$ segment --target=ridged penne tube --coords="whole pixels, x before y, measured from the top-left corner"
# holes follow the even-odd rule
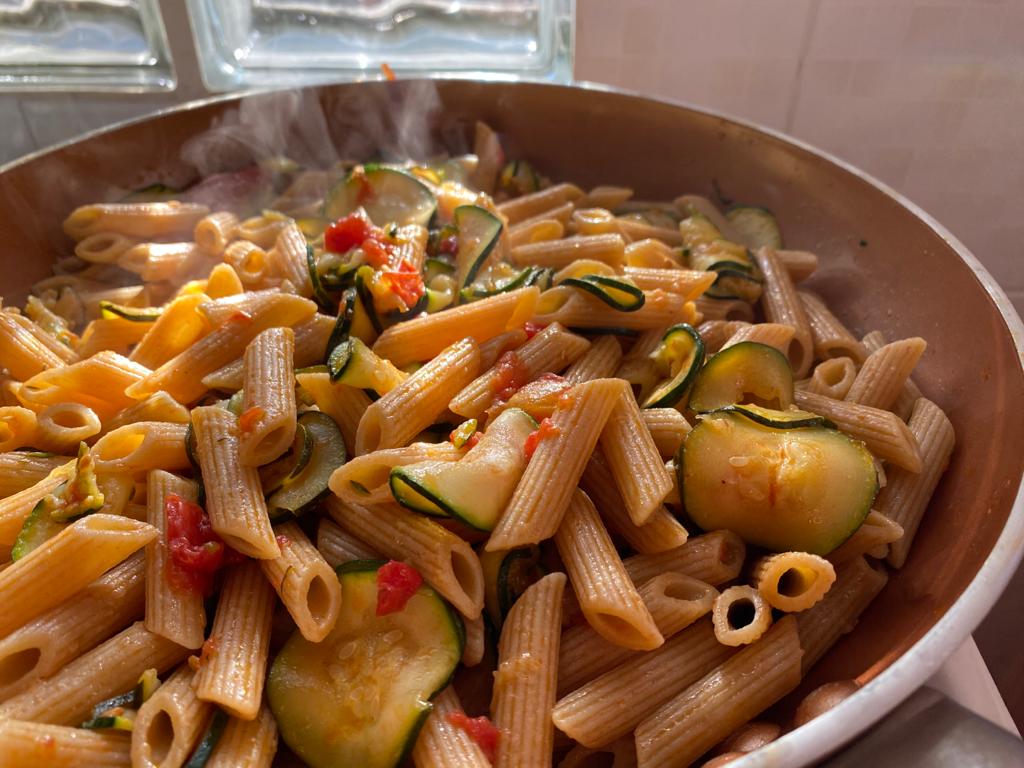
[[[598,185],[587,192],[575,202],[582,207],[599,207],[611,210],[616,209],[632,197],[635,192],[631,188],[612,185]]]
[[[0,640],[0,701],[4,701],[40,679],[50,676],[66,664],[126,627],[142,615],[145,597],[143,557],[135,554],[62,602]]]
[[[515,266],[521,267],[530,266],[548,267],[558,269],[565,267],[577,260],[584,259],[602,262],[614,268],[619,268],[624,264],[625,242],[620,234],[603,234],[576,236],[556,240],[536,242],[515,247],[511,251],[509,260]]]
[[[207,320],[196,310],[200,305],[210,300],[209,296],[202,294],[190,294],[177,297],[168,304],[155,322],[149,325],[146,335],[132,351],[129,356],[131,360],[152,369],[157,368],[183,352],[209,331],[211,327]]]
[[[25,519],[40,500],[47,495],[54,492],[72,473],[76,462],[69,458],[66,463],[57,467],[44,477],[33,484],[0,499],[0,545],[13,545],[21,529]]]
[[[168,238],[191,235],[198,221],[210,212],[205,205],[183,202],[162,202],[94,204],[77,207],[63,222],[64,233],[76,241],[98,232],[113,232],[134,238]]]
[[[277,558],[260,561],[260,566],[304,637],[311,642],[319,642],[333,629],[339,614],[342,598],[341,586],[332,568],[295,522],[287,522],[277,526],[275,533],[282,555]]]
[[[566,183],[561,183],[536,192],[531,193],[500,203],[497,207],[498,212],[505,216],[509,224],[512,225],[567,202],[575,202],[583,196],[582,190],[574,184]]]
[[[48,405],[70,402],[79,402],[93,409],[102,420],[111,417],[134,402],[134,398],[126,393],[127,389],[141,381],[151,373],[149,369],[113,352],[102,351],[85,360],[69,365],[44,371],[27,380],[18,392],[18,396],[24,406],[39,410]]]
[[[660,380],[661,376],[651,355],[657,350],[668,326],[645,330],[637,336],[629,350],[624,356],[615,374],[617,378],[626,379],[642,396]]]
[[[145,625],[148,630],[165,637],[186,648],[197,649],[203,645],[206,617],[203,594],[198,589],[185,589],[171,581],[168,570],[172,566],[169,548],[167,516],[165,506],[168,495],[175,494],[186,501],[194,502],[196,498],[196,483],[160,470],[151,470],[147,476],[147,522],[159,531],[159,536],[146,546],[146,580]]]
[[[356,435],[355,454],[361,456],[377,450],[403,446],[436,420],[444,412],[453,397],[476,377],[479,369],[480,355],[476,342],[471,338],[466,338],[450,346],[404,381],[368,407],[359,423]]]
[[[103,432],[108,433],[120,427],[141,422],[164,422],[178,424],[187,424],[189,420],[189,411],[165,392],[158,391],[137,402],[122,411],[103,425]]]
[[[265,703],[254,720],[246,720],[230,717],[204,768],[270,768],[278,746],[278,729],[273,715]]]
[[[343,501],[360,505],[385,503],[392,500],[389,482],[390,473],[393,468],[426,461],[458,461],[466,452],[447,442],[441,443],[414,443],[405,447],[381,450],[351,459],[336,470],[328,481],[332,492]]]
[[[554,734],[550,713],[555,701],[562,600],[566,579],[563,573],[552,573],[530,586],[514,604],[504,622],[498,648],[498,660],[491,705],[492,719],[502,736],[494,768],[518,768],[522,766],[542,768],[551,766]]]
[[[712,321],[719,320],[733,322],[740,321],[748,323],[754,323],[754,316],[753,307],[748,302],[737,299],[719,299],[703,296],[695,300],[696,310],[701,319],[705,321]]]
[[[586,464],[596,445],[605,423],[620,397],[630,394],[628,384],[618,379],[598,379],[574,386],[563,402],[563,407],[556,410],[550,418],[553,429],[549,436],[539,442],[509,503],[486,544],[487,551],[503,550],[540,542],[554,535],[560,524]]]
[[[666,243],[656,239],[648,238],[629,243],[625,250],[625,266],[632,267],[655,269],[677,269],[681,268],[678,252],[669,247]]]
[[[541,222],[554,221],[561,225],[564,233],[565,228],[569,223],[576,209],[575,205],[569,201],[541,211],[532,216],[509,227],[510,246],[517,245],[512,241],[515,235],[531,228]],[[557,239],[548,237],[542,239]],[[540,240],[532,240],[537,243]]]
[[[186,469],[190,466],[185,447],[186,424],[147,421],[129,424],[107,433],[97,441],[93,448],[97,471],[107,473],[138,473],[160,468],[170,470]]]
[[[469,335],[480,344],[500,334],[520,327],[533,316],[539,294],[537,286],[520,289],[394,325],[383,332],[373,346],[374,352],[399,367],[415,362],[432,359],[446,348]]]
[[[679,573],[667,572],[648,581],[639,587],[639,592],[658,629],[667,640],[710,612],[718,591],[710,585]],[[631,650],[607,641],[587,624],[573,626],[563,632],[559,657],[558,690],[560,696],[568,693],[641,652]]]
[[[806,610],[823,598],[835,580],[835,571],[831,562],[819,556],[804,552],[785,552],[760,558],[753,564],[751,579],[758,591],[771,607],[788,612],[797,612]]]
[[[42,302],[35,304],[30,299],[26,306],[25,314],[8,313],[37,340],[45,346],[66,364],[76,362],[83,356],[70,346],[74,338],[73,334],[69,334],[62,339],[58,339],[57,335],[58,331],[46,330],[40,323],[46,322],[47,317],[42,313],[48,313],[59,325],[64,319],[54,313],[50,312]]]
[[[586,291],[566,286],[557,286],[544,292],[537,305],[534,321],[543,324],[558,322],[571,329],[608,328],[644,331],[663,328],[679,322],[693,322],[696,316],[693,303],[684,301],[681,296],[656,289],[645,293],[645,303],[639,309],[629,312],[619,311]]]
[[[75,245],[74,252],[77,257],[85,261],[95,264],[111,264],[116,262],[120,256],[136,245],[138,241],[113,232],[98,232],[82,239]]]
[[[911,544],[936,487],[949,462],[955,443],[954,430],[947,416],[936,404],[925,398],[920,398],[916,403],[908,425],[919,446],[921,459],[920,473],[915,473],[896,467],[887,472],[887,484],[876,500],[875,509],[903,528],[903,536],[891,545],[887,560],[892,567],[900,568],[905,563]]]
[[[776,254],[779,261],[794,283],[798,283],[804,281],[817,271],[819,264],[818,256],[812,252],[786,249],[778,249]]]
[[[73,453],[80,443],[98,434],[102,430],[99,418],[93,410],[79,403],[65,403],[48,406],[38,416],[33,443],[35,448],[56,453]]]
[[[591,499],[611,532],[619,535],[637,552],[651,554],[674,549],[686,543],[688,534],[682,524],[662,505],[655,509],[643,525],[636,525],[632,520],[601,450],[597,448],[586,465],[579,485]]]
[[[687,217],[697,214],[707,217],[724,238],[733,242],[740,242],[739,235],[735,231],[731,222],[723,215],[712,201],[703,196],[692,194],[687,194],[673,199],[673,205],[682,216]]]
[[[154,282],[171,280],[187,271],[200,255],[192,242],[175,242],[173,243],[141,243],[132,247],[119,257],[117,263],[121,268],[137,274],[146,282]]]
[[[709,320],[700,324],[697,330],[705,345],[705,349],[708,354],[718,352],[728,340],[739,330],[750,326],[751,324],[744,321],[714,320]]]
[[[590,346],[590,341],[567,331],[559,323],[553,323],[514,351],[506,353],[515,377],[523,383],[534,380],[539,375],[546,372],[556,373],[585,353]],[[507,376],[506,369],[501,367],[502,357],[498,364],[474,379],[453,397],[448,406],[454,413],[467,418],[475,418],[481,415],[492,403],[504,387],[503,376]]]
[[[662,503],[673,487],[673,478],[664,463],[632,392],[624,387],[605,423],[599,439],[601,450],[622,497],[632,522],[638,526],[646,523]]]
[[[244,288],[235,270],[229,265],[222,263],[216,265],[212,268],[206,281],[205,294],[211,299],[221,298],[242,293]]]
[[[632,242],[647,239],[655,239],[672,246],[679,246],[682,242],[682,238],[678,229],[661,227],[640,220],[624,217],[617,217],[615,221],[619,231],[626,240]]]
[[[822,600],[810,609],[796,615],[803,654],[802,666],[805,674],[828,651],[840,637],[853,629],[858,618],[886,584],[888,576],[883,567],[874,568],[861,556],[837,567],[835,583]]]
[[[486,341],[479,344],[481,359],[481,369],[491,368],[503,354],[519,347],[528,340],[527,333],[521,329],[515,329],[498,335]]]
[[[0,752],[3,756],[3,765],[15,768],[22,766],[45,766],[49,768],[127,768],[131,765],[130,752],[130,740],[127,734],[37,723],[14,719],[0,720]]]
[[[865,347],[828,308],[824,301],[815,294],[801,291],[798,295],[809,323],[816,357],[820,359],[828,359],[834,357],[849,357],[856,363],[862,363],[868,355]]]
[[[379,559],[379,555],[370,547],[349,534],[329,519],[324,518],[319,521],[317,533],[317,549],[329,565],[334,568],[343,563],[355,560],[370,559]]]
[[[266,671],[274,606],[276,602],[274,591],[261,572],[258,563],[250,561],[232,567],[225,577],[211,631],[192,684],[198,698],[216,704],[233,716],[246,720],[253,720],[259,714]]]
[[[372,402],[369,397],[363,390],[338,382],[331,382],[327,372],[308,372],[296,374],[296,381],[313,400],[321,411],[329,415],[338,425],[342,433],[348,454],[354,455],[356,434],[360,420]]]
[[[667,459],[674,457],[677,453],[680,446],[691,429],[691,425],[679,411],[673,408],[648,408],[641,410],[641,416],[661,456]]]
[[[642,583],[662,573],[677,572],[716,586],[736,578],[740,573],[746,554],[746,548],[741,539],[730,531],[722,530],[691,538],[682,547],[655,554],[640,554],[624,559],[623,564],[634,583]]]
[[[886,547],[899,540],[904,534],[903,527],[876,510],[872,510],[858,529],[844,543],[827,555],[827,559],[837,567],[859,556],[872,552],[881,547]]]
[[[550,716],[557,727],[581,744],[594,747],[609,743],[631,732],[639,723],[680,692],[728,659],[735,651],[718,643],[709,620],[703,620],[678,633],[661,647],[649,653],[638,653],[558,700]]]
[[[318,312],[309,319],[293,327],[294,337],[294,344],[293,361],[295,368],[301,368],[322,362],[325,357],[325,353],[328,341],[337,319]]]
[[[681,295],[685,301],[693,301],[702,295],[714,282],[716,278],[715,273],[701,270],[675,269],[627,266],[623,268],[623,275],[630,280],[643,291],[658,289]]]
[[[482,613],[480,617],[473,619],[464,619],[465,635],[465,642],[461,662],[464,666],[469,667],[475,666],[481,662],[486,652],[486,629]]]
[[[622,359],[622,348],[614,336],[602,336],[592,341],[589,349],[566,369],[563,377],[571,384],[577,384],[595,379],[613,377]]]
[[[623,567],[622,562],[592,502],[582,491],[577,490],[573,494],[563,520],[554,537],[560,555],[584,615],[592,628],[611,643],[635,650],[650,650],[662,644],[664,640],[639,593]]]
[[[920,336],[892,342],[872,351],[862,365],[845,398],[848,402],[853,402],[885,410],[892,409],[900,395],[927,346],[926,342]]]
[[[635,743],[631,737],[623,737],[610,744],[596,748],[591,748],[578,744],[572,747],[556,768],[594,768],[598,766],[606,766],[606,768],[636,768],[637,764]]]
[[[135,719],[131,737],[131,749],[132,765],[136,768],[159,768],[184,765],[213,711],[212,705],[197,698],[192,686],[194,674],[189,665],[183,664],[141,705]]]
[[[293,361],[294,353],[294,334],[291,328],[270,328],[260,333],[247,347],[244,356],[245,379],[244,384],[243,413],[258,408],[258,414],[239,436],[239,457],[242,463],[252,466],[260,466],[276,459],[287,450],[293,441],[296,429],[296,405]]]
[[[509,241],[512,248],[533,243],[556,240],[563,237],[565,233],[565,224],[556,218],[545,216],[541,218],[531,218],[509,228]]]
[[[843,356],[827,359],[817,364],[804,388],[805,391],[839,400],[844,400],[857,374],[856,366],[852,358]]]
[[[64,725],[78,725],[85,721],[96,703],[131,689],[146,669],[155,668],[159,674],[181,662],[188,653],[186,649],[145,629],[141,622],[137,622],[71,662],[50,677],[41,679],[0,705],[0,720],[15,716],[35,721]]]
[[[821,415],[834,422],[839,429],[854,439],[861,440],[876,457],[915,474],[922,470],[922,462],[917,439],[914,434],[898,416],[891,412],[797,390],[795,394],[795,402],[799,408]]]
[[[194,242],[203,253],[209,256],[220,256],[232,239],[239,224],[238,218],[232,213],[224,211],[207,214],[196,224],[193,233]]]
[[[241,221],[236,228],[235,236],[241,239],[255,244],[264,249],[269,249],[274,245],[279,234],[290,222],[289,218],[278,214],[270,215],[261,214]]]
[[[0,636],[5,635],[60,603],[141,548],[158,534],[153,527],[124,517],[96,513],[79,519],[8,567],[0,573],[0,603],[4,608],[0,618]],[[74,562],[74,568],[61,566]]]
[[[106,350],[113,351],[119,354],[128,354],[129,349],[140,341],[147,333],[153,322],[137,322],[118,317],[103,317],[90,321],[83,332],[76,351],[81,358],[87,358],[98,352]]]
[[[471,736],[463,729],[452,724],[447,718],[450,714],[463,712],[462,705],[454,688],[450,685],[434,698],[432,711],[423,726],[412,750],[412,760],[417,768],[490,768],[491,763]]]
[[[242,465],[239,459],[239,439],[238,420],[231,412],[217,406],[206,406],[192,410],[192,416],[198,459],[202,471],[206,497],[206,508],[213,528],[231,547],[248,556],[263,559],[277,558],[281,554],[272,530],[257,468]]]
[[[394,503],[365,507],[354,504],[342,504],[337,498],[328,497],[326,507],[332,519],[345,530],[387,558],[406,561],[420,571],[426,581],[467,618],[473,619],[480,615],[483,606],[484,594],[483,574],[479,559],[471,547],[462,539],[426,517],[412,513]]]
[[[64,361],[17,321],[12,313],[0,311],[0,360],[3,360],[3,367],[7,369],[14,378],[23,381],[28,380],[37,374],[52,368],[63,365]]]
[[[141,381],[129,388],[132,397],[140,398],[162,389],[183,404],[193,402],[206,392],[202,377],[241,356],[245,348],[257,334],[269,327],[292,326],[307,320],[315,313],[316,305],[308,300],[291,294],[263,294],[249,314],[240,312],[153,371]]]
[[[764,247],[758,250],[755,257],[764,279],[764,284],[761,302],[767,320],[773,323],[791,326],[794,332],[787,354],[796,377],[801,379],[810,370],[814,357],[814,351],[809,320],[791,279],[779,261],[774,248]]]
[[[312,294],[312,289],[307,262],[307,243],[306,239],[294,221],[289,221],[280,231],[269,255],[274,271],[292,283],[299,295],[308,296]]]
[[[801,677],[801,647],[794,618],[785,616],[760,640],[736,654],[682,692],[639,724],[635,736],[639,764],[656,768],[689,764],[736,729],[782,698],[799,684]]]
[[[10,497],[23,491],[43,480],[54,470],[73,462],[73,458],[69,456],[51,456],[43,453],[15,451],[0,452],[0,510]],[[48,492],[41,492],[40,498]],[[1,534],[0,541],[4,541]]]
[[[747,645],[756,641],[767,631],[772,622],[771,607],[758,590],[746,585],[737,585],[724,590],[715,600],[713,608],[713,621],[716,639],[724,645],[731,646]]]
[[[782,324],[766,322],[746,326],[737,330],[723,345],[721,350],[742,342],[755,342],[770,346],[780,351],[783,355],[787,355],[789,347],[796,330],[791,326]]]
[[[909,420],[915,404],[922,395],[921,391],[911,378],[908,378],[890,409],[905,421]],[[861,341],[867,354],[873,353],[886,344],[886,339],[880,331],[873,331],[864,335]]]
[[[34,411],[20,406],[2,406],[0,410],[0,452],[12,452],[22,447],[32,445],[36,438],[36,430],[38,418]]]

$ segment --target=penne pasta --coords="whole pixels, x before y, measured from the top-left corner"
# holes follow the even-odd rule
[[[211,330],[211,326],[203,315],[198,312],[198,307],[209,301],[211,297],[201,293],[180,296],[171,301],[166,307],[155,322],[149,324],[145,335],[129,355],[129,359],[151,369],[155,369],[181,354]]]
[[[131,765],[130,750],[130,741],[127,735],[86,730],[80,728],[45,724],[16,719],[2,719],[0,723],[0,752],[4,757],[5,765],[13,766],[45,765],[49,768],[115,768],[119,766],[126,768]]]
[[[462,706],[454,687],[448,686],[433,701],[433,710],[426,720],[412,751],[412,760],[417,768],[490,768],[491,763],[485,754],[468,733],[450,722],[449,715],[462,712]]]
[[[752,579],[758,591],[772,608],[789,612],[805,611],[823,598],[835,580],[835,571],[831,562],[821,557],[804,552],[786,552],[763,557],[754,563],[752,570]]]
[[[809,371],[814,358],[814,349],[812,340],[810,323],[803,305],[790,277],[780,262],[774,249],[770,248],[762,248],[757,251],[755,258],[764,278],[764,288],[761,299],[765,315],[770,322],[790,326],[795,330],[787,354],[796,377],[801,378]]]
[[[379,555],[367,545],[347,533],[339,526],[328,519],[321,519],[318,525],[317,542],[317,549],[332,569],[343,563],[355,560],[367,560],[380,559]]]
[[[75,465],[74,459],[68,458],[44,477],[33,484],[6,497],[0,499],[0,545],[13,545],[25,520],[38,502],[47,495],[54,492],[73,472]],[[32,477],[36,476],[34,471]]]
[[[641,554],[626,558],[623,563],[634,583],[642,583],[665,572],[677,572],[716,586],[735,579],[740,573],[746,554],[746,549],[741,539],[730,531],[714,531],[688,540],[682,547],[654,554]]]
[[[186,451],[185,440],[187,428],[186,424],[165,422],[135,422],[109,432],[97,441],[93,449],[97,471],[104,472],[140,473],[159,468],[170,470],[182,470],[190,466]]]
[[[917,336],[887,344],[871,352],[862,365],[845,398],[847,401],[885,410],[892,409],[926,348],[926,342]]]
[[[194,240],[198,248],[206,255],[217,257],[221,256],[228,244],[234,236],[239,224],[238,218],[232,213],[224,211],[207,214],[196,225],[193,232]]]
[[[268,708],[264,703],[255,719],[249,720],[230,717],[204,768],[271,768],[278,745],[278,732],[276,721]]]
[[[614,336],[602,336],[592,341],[588,350],[567,368],[564,374],[565,380],[571,384],[577,384],[596,379],[613,377],[622,359],[622,348]]]
[[[272,249],[268,255],[274,273],[291,282],[299,295],[306,296],[312,295],[312,289],[307,262],[307,244],[306,239],[294,221],[289,221],[278,233]]]
[[[109,264],[116,263],[119,257],[138,243],[136,239],[131,238],[112,232],[97,232],[85,237],[76,243],[74,250],[75,255],[82,260],[95,264]]]
[[[825,360],[835,357],[848,357],[858,364],[863,362],[868,355],[864,346],[842,323],[828,308],[822,299],[815,294],[801,291],[798,296],[808,320],[812,336],[815,356],[819,359]]]
[[[829,397],[836,400],[844,400],[857,375],[856,366],[853,360],[848,357],[837,357],[824,360],[816,365],[809,380],[804,388],[808,393]]]
[[[521,196],[497,205],[497,211],[504,216],[510,225],[512,225],[568,202],[576,202],[583,196],[583,192],[576,185],[563,183],[554,185],[542,190]]]
[[[694,304],[686,301],[679,295],[657,289],[645,292],[645,300],[642,306],[633,311],[624,312],[610,306],[588,292],[562,285],[549,289],[540,297],[533,321],[540,324],[560,323],[572,330],[602,329],[614,332],[624,331],[627,335],[632,331],[659,329],[681,322],[693,323],[696,319]]]
[[[843,564],[859,556],[876,551],[882,547],[887,554],[889,550],[888,546],[902,538],[904,534],[903,527],[877,510],[872,510],[861,525],[853,535],[837,548],[827,555],[827,559],[836,566]]]
[[[192,687],[194,674],[191,668],[186,664],[179,667],[139,708],[131,735],[131,757],[133,766],[144,768],[163,766],[180,766],[185,763],[213,711],[213,706],[198,699]]]
[[[625,263],[625,241],[620,234],[601,234],[576,236],[557,240],[541,241],[515,247],[510,252],[510,263],[520,267],[532,265],[557,269],[565,267],[575,261],[583,259],[597,261],[617,269]]]
[[[210,212],[206,206],[193,203],[172,201],[168,202],[134,203],[116,203],[85,205],[75,209],[64,221],[63,228],[67,235],[76,240],[83,240],[86,236],[99,232],[112,232],[135,238],[171,238],[192,233],[199,220]]]
[[[915,404],[922,394],[919,388],[912,379],[908,378],[891,408],[892,411],[905,421],[909,420]],[[861,341],[865,350],[865,356],[876,351],[886,344],[886,339],[880,331],[872,331],[864,336]]]
[[[788,355],[788,350],[795,333],[795,329],[789,325],[768,322],[751,325],[747,325],[736,330],[726,341],[720,349],[725,349],[741,342],[753,342],[763,344],[775,348],[784,355]]]
[[[712,620],[716,638],[721,644],[729,646],[747,645],[760,639],[772,623],[771,607],[758,590],[746,585],[737,585],[724,590],[714,601]]]
[[[244,380],[243,415],[253,415],[239,429],[239,459],[244,465],[257,466],[267,464],[281,456],[293,442],[296,429],[295,379],[293,366],[294,348],[294,334],[291,328],[270,328],[260,333],[246,348],[244,359]]]
[[[414,443],[403,448],[379,450],[363,456],[355,457],[340,467],[332,474],[329,484],[332,491],[338,498],[346,503],[365,505],[385,503],[393,500],[389,483],[390,473],[393,468],[426,461],[458,461],[466,452],[447,442],[438,444],[428,443]]]
[[[671,458],[675,457],[691,427],[684,416],[677,410],[673,408],[646,408],[641,411],[641,416],[661,456],[665,458]]]
[[[36,440],[38,418],[35,412],[20,406],[2,406],[0,410],[0,452],[7,453],[32,444]]]
[[[165,392],[157,391],[123,410],[116,416],[106,422],[103,426],[104,433],[108,433],[121,427],[140,422],[166,422],[176,424],[189,424],[189,411]]]
[[[50,473],[73,462],[73,458],[69,456],[55,456],[44,453],[25,451],[0,452],[0,511],[10,498],[47,478]],[[2,512],[0,512],[0,520],[2,520]],[[46,491],[39,496],[45,495]]]

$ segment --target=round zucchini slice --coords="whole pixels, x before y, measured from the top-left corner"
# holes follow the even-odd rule
[[[712,298],[727,299],[737,299],[753,303],[759,300],[762,293],[762,280],[746,271],[729,267],[715,269],[718,275],[713,285],[706,291],[706,295]]]
[[[786,357],[775,348],[755,342],[741,342],[725,349],[713,356],[701,370],[693,386],[689,403],[690,408],[699,413],[708,412],[732,404],[752,404],[782,410],[788,409],[794,399],[794,387],[792,370]]]
[[[433,217],[437,206],[436,197],[429,187],[412,175],[400,169],[381,165],[367,164],[353,170],[346,179],[334,186],[325,197],[322,216],[329,221],[335,221],[362,207],[373,223],[379,226],[392,223],[402,226],[412,224],[427,226]]]
[[[500,238],[503,227],[501,220],[488,210],[476,205],[464,205],[456,208],[454,212],[454,222],[458,230],[458,245],[455,260],[456,269],[455,276],[457,285],[461,289],[472,283],[491,255]]]
[[[684,323],[673,326],[666,331],[658,348],[652,356],[659,370],[668,380],[660,384],[646,399],[643,404],[644,408],[672,407],[681,402],[697,378],[704,359],[704,342],[698,332],[690,325]]]
[[[342,433],[330,415],[316,411],[308,411],[298,415],[298,423],[312,442],[311,452],[302,470],[283,479],[281,486],[266,501],[271,520],[290,515],[298,516],[304,513],[329,492],[328,482],[333,471],[345,463],[347,456]]]
[[[618,311],[627,312],[632,312],[641,308],[645,302],[645,293],[635,285],[623,279],[594,274],[577,277],[568,277],[559,284],[584,290]]]
[[[432,707],[430,700],[448,684],[460,660],[465,642],[462,621],[445,601],[430,587],[422,584],[401,610],[381,616],[376,615],[378,561],[356,561],[337,568],[343,594],[341,613],[333,631],[320,643],[309,642],[296,630],[274,659],[267,683],[268,700],[285,743],[311,768],[393,768],[404,761]]]
[[[879,487],[872,455],[862,443],[825,426],[794,426],[792,421],[784,428],[766,426],[733,407],[705,414],[686,438],[679,455],[678,470],[683,503],[688,516],[704,530],[729,529],[749,543],[774,551],[803,551],[820,555],[828,554],[857,530],[870,510]],[[776,422],[787,423],[789,416],[782,412],[770,415],[763,409],[758,415]]]
[[[499,631],[505,618],[515,602],[526,589],[545,575],[546,571],[541,562],[541,553],[539,547],[534,545],[517,549],[488,552],[482,550],[479,555],[485,583],[485,611],[493,624]]]
[[[765,208],[750,206],[736,206],[727,212],[726,216],[741,243],[754,250],[764,246],[778,249],[783,247],[783,241],[778,224],[773,214]]]

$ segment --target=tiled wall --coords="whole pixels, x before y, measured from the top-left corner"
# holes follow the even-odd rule
[[[901,191],[946,224],[981,258],[1024,312],[1024,214],[1024,0],[577,0],[577,77],[707,106],[788,132],[853,162]],[[204,95],[190,52],[183,0],[161,0],[180,81],[177,93],[132,97],[50,94],[0,97],[0,162],[93,128]]]

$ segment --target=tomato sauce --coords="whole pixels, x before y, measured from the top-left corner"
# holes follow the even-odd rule
[[[243,561],[242,555],[229,548],[213,530],[208,516],[201,506],[172,493],[167,495],[164,509],[166,517],[168,550],[170,555],[166,564],[168,579],[174,588],[209,595],[212,591],[216,571],[225,566]]]
[[[377,584],[378,590],[376,612],[376,616],[382,616],[403,610],[408,602],[423,583],[422,575],[413,567],[403,562],[391,560],[380,567],[377,572]]]
[[[545,418],[541,422],[538,428],[529,434],[524,445],[524,452],[527,460],[531,459],[539,444],[540,441],[560,434],[560,429],[552,422],[550,418]]]
[[[446,718],[450,724],[466,732],[470,737],[481,749],[490,762],[494,762],[496,757],[498,745],[500,738],[500,732],[486,716],[471,718],[461,711],[449,712]]]

